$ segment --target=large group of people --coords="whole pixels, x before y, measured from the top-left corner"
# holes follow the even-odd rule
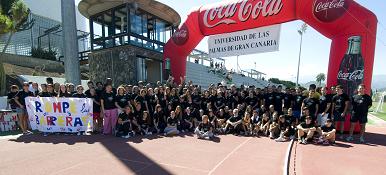
[[[8,101],[12,109],[18,113],[19,119],[18,123],[24,135],[32,133],[28,130],[28,120],[24,99],[29,96],[50,97],[56,97],[91,98],[93,102],[94,133],[99,133],[127,138],[139,135],[161,134],[171,136],[187,132],[195,133],[199,139],[211,139],[220,134],[229,134],[251,136],[265,136],[280,142],[296,138],[302,143],[315,142],[325,144],[334,144],[336,135],[343,139],[343,129],[345,119],[350,113],[352,123],[347,141],[352,141],[355,123],[359,122],[361,127],[360,141],[365,142],[364,138],[365,126],[367,122],[367,114],[372,101],[369,95],[365,94],[365,85],[358,86],[358,93],[351,97],[344,93],[341,85],[329,88],[312,85],[307,89],[298,88],[294,89],[287,88],[283,89],[281,85],[270,85],[264,88],[257,88],[253,86],[243,86],[237,87],[233,85],[212,84],[205,90],[191,82],[186,82],[182,77],[179,85],[169,80],[164,84],[158,82],[153,85],[140,82],[136,85],[121,85],[115,88],[112,84],[112,79],[108,78],[105,83],[89,81],[87,91],[80,85],[53,83],[52,78],[47,78],[47,84],[39,84],[32,82],[25,82],[21,90],[16,85],[12,85],[8,97]],[[339,127],[336,132],[335,125]]]

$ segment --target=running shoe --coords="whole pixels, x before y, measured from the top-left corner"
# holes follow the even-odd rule
[[[353,137],[351,136],[350,136],[346,138],[346,141],[351,142],[349,141],[353,141]]]
[[[360,143],[365,143],[364,137],[362,135],[359,140],[360,140]]]

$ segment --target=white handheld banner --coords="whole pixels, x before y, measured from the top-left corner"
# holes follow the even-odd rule
[[[251,54],[268,52],[277,51],[279,50],[279,45],[280,33],[281,25],[273,25],[270,26],[258,28],[236,32],[210,36],[208,40],[209,52],[209,57],[214,58],[245,55]]]
[[[32,130],[38,130],[44,132],[75,132],[92,130],[93,126],[93,103],[91,99],[87,98],[66,98],[44,97],[27,97],[25,100],[29,119],[31,126]]]

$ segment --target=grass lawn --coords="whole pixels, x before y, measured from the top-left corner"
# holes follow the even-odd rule
[[[377,117],[385,121],[386,121],[386,113],[377,112],[379,113],[377,113],[373,112],[370,114],[372,114]]]
[[[378,106],[378,102],[373,102],[372,104],[372,108],[371,106],[370,111],[375,111]],[[386,103],[384,103],[383,106],[383,111],[380,112],[386,113]]]

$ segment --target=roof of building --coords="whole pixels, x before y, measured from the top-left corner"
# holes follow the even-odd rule
[[[172,8],[166,5],[155,0],[83,0],[79,3],[78,8],[81,14],[87,18],[98,13],[99,13],[126,3],[132,3],[138,5],[138,8],[148,12],[166,21],[171,23],[175,26],[178,26],[181,22],[181,18],[179,14]]]

